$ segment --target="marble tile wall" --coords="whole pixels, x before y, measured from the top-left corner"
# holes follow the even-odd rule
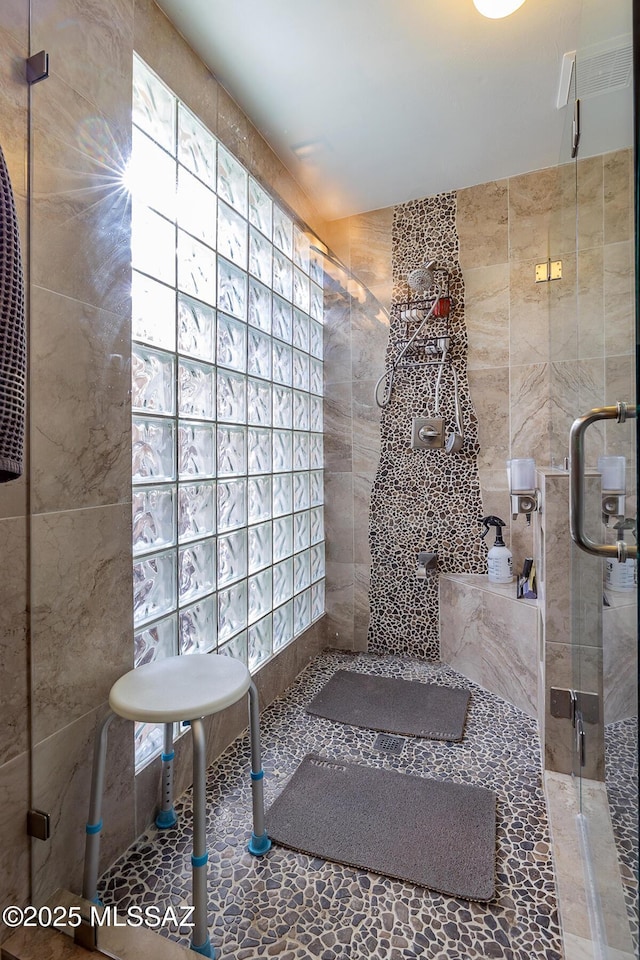
[[[516,568],[520,567],[524,556],[531,556],[531,532],[526,528],[524,518],[511,521],[504,462],[511,457],[533,456],[540,463],[549,461],[549,285],[532,283],[535,262],[547,258],[549,218],[557,191],[555,170],[548,170],[485,184],[458,191],[457,228],[460,240],[460,260],[468,292],[465,307],[469,343],[468,360],[470,392],[478,413],[480,450],[478,464],[484,511],[505,519]]]
[[[611,605],[603,608],[603,676],[604,698],[604,724],[610,724],[638,714],[638,684],[637,601],[636,590],[616,593],[609,591],[607,595]]]
[[[391,306],[392,292],[392,243],[393,207],[388,207],[328,223],[326,236],[329,244],[345,265],[367,288],[388,312]]]
[[[0,668],[4,722],[0,736],[0,790],[5,814],[0,832],[0,903],[42,901],[59,885],[79,891],[93,734],[113,679],[132,664],[130,437],[130,292],[129,202],[119,180],[129,154],[132,55],[135,48],[248,166],[321,236],[325,223],[246,116],[191,51],[151,0],[112,0],[103,8],[72,0],[7,0],[0,5],[0,120],[3,147],[16,197],[30,279],[30,365],[28,454],[25,478],[0,486]],[[150,821],[158,788],[154,764],[134,783],[131,725],[114,724],[106,780],[104,864],[110,862]],[[318,627],[282,653],[258,683],[265,704],[285,688],[324,642],[324,630]],[[23,77],[29,48],[50,53],[49,79],[31,88],[33,150],[30,249],[26,251],[28,183],[28,88]],[[212,724],[211,750],[221,750],[246,724],[246,709]],[[47,843],[26,837],[26,812],[30,804],[51,813],[52,837]],[[183,748],[178,781],[187,786],[190,759]],[[359,570],[352,589],[361,597],[363,578]]]
[[[128,4],[116,4],[113,17],[97,17],[71,2],[58,9],[35,3],[32,12],[32,49],[47,49],[50,56],[50,79],[32,88],[33,192],[31,199],[30,382],[30,515],[25,537],[30,549],[31,709],[22,715],[33,746],[32,803],[52,813],[52,841],[32,843],[33,896],[49,891],[76,871],[86,804],[66,804],[86,784],[78,774],[86,758],[96,708],[104,702],[113,671],[132,662],[123,652],[130,633],[130,600],[121,583],[127,564],[126,539],[130,529],[128,367],[128,204],[117,180],[130,143],[124,101],[131,82],[130,57],[133,12]],[[118,791],[118,807],[132,806],[133,785]],[[88,44],[95,61],[70,54]],[[24,809],[12,824],[24,825]],[[96,73],[94,61],[109,65]],[[101,539],[109,543],[103,554]]]
[[[485,510],[509,518],[504,461],[510,457],[534,456],[538,465],[560,464],[568,452],[568,428],[580,411],[633,394],[633,346],[631,168],[629,149],[579,161],[577,173],[571,165],[539,171],[458,191],[457,227],[460,239],[460,256],[467,291],[466,313],[469,342],[468,364],[471,395],[478,411],[480,442],[479,468]],[[629,489],[635,489],[633,434],[632,425],[592,427],[587,438],[587,460],[594,467],[599,452],[625,453],[630,471]],[[531,551],[531,534],[520,517],[511,523],[511,545],[516,563]],[[563,280],[544,284],[534,284],[534,265],[549,258],[563,260]],[[576,203],[578,207],[578,259],[575,242]]]
[[[59,885],[79,889],[94,729],[114,679],[132,665],[130,569],[131,504],[130,487],[130,294],[129,201],[120,180],[130,149],[130,106],[134,0],[118,0],[102,11],[73,0],[58,3],[32,3],[31,46],[49,52],[49,78],[31,88],[32,141],[30,367],[30,591],[32,804],[51,814],[51,840],[32,842],[32,899],[39,904]],[[107,859],[134,835],[133,751],[125,725],[121,724],[108,760],[104,818],[109,825],[103,853]]]
[[[0,734],[0,793],[6,813],[0,826],[0,904],[25,905],[29,900],[30,845],[25,826],[29,797],[30,760],[28,751],[30,735],[29,707],[28,624],[28,478],[29,474],[28,445],[25,445],[25,472],[21,478],[0,485],[0,647],[0,698],[4,719]],[[24,61],[29,51],[27,0],[8,0],[0,5],[0,95],[0,139],[15,197],[23,248],[27,234],[27,200],[28,184],[26,160],[28,90],[24,81]],[[0,923],[0,942],[6,937],[6,929]]]
[[[538,609],[535,600],[516,600],[512,584],[490,584],[486,576],[475,574],[445,574],[440,577],[440,656],[443,661],[484,688],[513,704],[529,716],[538,718]]]
[[[370,497],[380,451],[380,411],[374,400],[374,389],[378,375],[378,357],[384,353],[389,331],[388,313],[384,306],[360,280],[356,280],[346,264],[343,268],[327,260],[325,270],[325,389],[324,412],[325,451],[325,518],[327,578],[325,635],[327,645],[343,649],[366,650],[369,621],[369,593],[371,562],[368,534]],[[376,238],[381,232],[379,219],[372,215],[358,230],[359,247],[350,253],[347,245],[347,263],[352,256],[364,264],[375,255],[385,257],[384,247],[376,249]],[[370,268],[367,275],[375,280],[375,272]],[[379,294],[384,297],[384,289],[377,285]],[[371,247],[367,246],[366,236],[371,236]]]
[[[370,494],[380,451],[380,411],[373,399],[375,383],[379,374],[379,356],[384,354],[389,326],[392,208],[327,223],[325,235],[328,245],[343,266],[327,260],[325,267],[325,407],[325,513],[327,548],[327,610],[325,640],[327,646],[358,650],[366,649],[369,620],[369,592],[371,565],[368,535]]]
[[[507,521],[508,536],[517,569],[525,556],[533,556],[533,527],[527,527],[524,517],[511,520],[504,461],[512,457],[534,456],[539,466],[560,465],[568,452],[568,432],[573,419],[585,409],[634,395],[632,156],[627,149],[565,165],[457,191],[456,226],[464,285],[465,326],[468,340],[467,373],[471,400],[477,416],[478,446],[477,460],[483,514],[497,514]],[[370,287],[389,297],[393,282],[390,251],[393,208],[329,225],[332,246]],[[623,454],[627,461],[627,515],[636,513],[634,423],[592,426],[587,437],[587,463],[594,468],[599,453]],[[633,707],[633,697],[621,692],[632,646],[622,655],[608,657],[606,668],[606,707],[615,714]],[[550,257],[563,260],[563,280],[544,284],[534,283],[535,264]],[[615,630],[619,646],[624,635],[633,641],[634,624],[627,630]],[[624,612],[607,612],[617,628]],[[363,248],[362,237],[371,237],[371,249]],[[576,255],[576,211],[578,215],[578,249]],[[378,354],[378,367],[382,370],[383,354]]]

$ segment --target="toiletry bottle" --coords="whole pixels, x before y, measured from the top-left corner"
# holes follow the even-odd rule
[[[502,528],[506,522],[495,516],[489,516],[482,519],[485,529],[481,535],[482,539],[488,534],[490,525],[495,527],[495,542],[488,552],[488,573],[489,581],[495,583],[510,583],[513,579],[512,554],[506,546],[502,537]]]
[[[622,564],[616,559],[605,559],[605,587],[614,591],[628,591],[633,590],[636,584],[636,560],[631,557]],[[618,538],[624,540],[624,530],[631,530],[636,534],[636,521],[632,518],[624,518],[614,524],[614,530],[619,531]]]

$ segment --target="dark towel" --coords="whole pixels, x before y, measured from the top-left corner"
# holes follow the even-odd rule
[[[0,482],[6,482],[21,476],[23,468],[24,429],[25,425],[26,345],[25,297],[18,224],[13,193],[3,153],[0,147]]]

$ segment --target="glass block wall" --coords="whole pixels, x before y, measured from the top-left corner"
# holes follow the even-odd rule
[[[296,224],[248,172],[139,58],[134,58],[133,147],[127,178],[132,197],[132,380],[133,568],[136,666],[168,655],[215,651],[242,659],[253,672],[324,613],[323,441],[322,432],[323,273],[309,234]],[[136,761],[139,768],[162,750],[162,728],[140,723],[136,731]]]

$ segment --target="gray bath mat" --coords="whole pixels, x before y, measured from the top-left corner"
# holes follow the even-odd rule
[[[493,898],[495,887],[495,793],[489,789],[439,781],[361,765],[332,760],[311,754],[306,756],[283,791],[268,810],[266,819],[267,833],[274,842],[308,854],[412,883],[455,897],[484,901]]]
[[[386,732],[435,739],[457,741],[462,739],[470,694],[467,690],[433,684],[339,670],[328,682],[306,708],[308,712],[339,722]]]

